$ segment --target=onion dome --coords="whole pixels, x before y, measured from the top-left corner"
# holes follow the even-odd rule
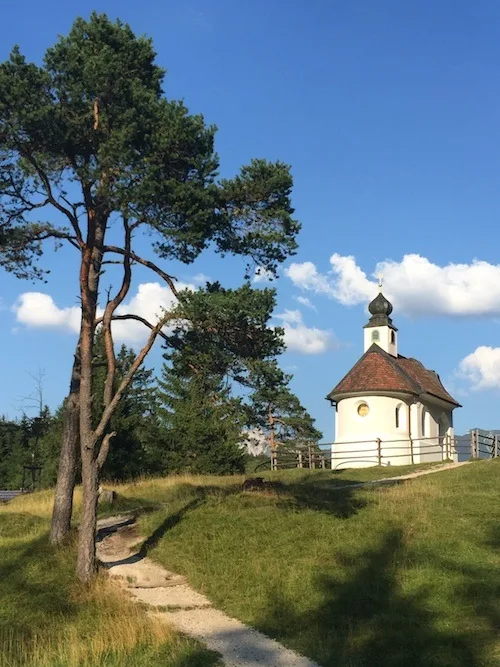
[[[390,316],[393,310],[393,306],[381,292],[370,302],[368,307],[371,317],[366,327],[385,326],[392,326],[392,320]]]

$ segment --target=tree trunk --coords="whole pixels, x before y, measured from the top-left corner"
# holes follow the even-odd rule
[[[51,543],[57,545],[61,544],[69,534],[71,523],[73,503],[73,496],[76,477],[79,440],[79,395],[80,373],[80,359],[79,346],[77,346],[72,372],[70,387],[70,392],[66,400],[63,419],[63,427],[54,502],[51,525],[50,538]]]
[[[80,273],[80,288],[82,311],[80,335],[80,363],[79,420],[82,478],[82,510],[80,519],[77,564],[76,572],[79,579],[84,582],[90,582],[96,574],[95,538],[97,519],[98,482],[99,472],[96,448],[99,444],[93,430],[92,407],[92,361],[100,272],[102,261],[102,247],[106,226],[106,218],[97,219],[94,209],[88,211],[88,237],[86,246],[83,252]]]
[[[80,516],[78,551],[76,572],[79,579],[84,582],[90,582],[95,575],[97,568],[95,548],[95,538],[97,519],[98,477],[98,466],[93,454],[93,449],[82,447],[82,488],[83,492],[81,518]]]

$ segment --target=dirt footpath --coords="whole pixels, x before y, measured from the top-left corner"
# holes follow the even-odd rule
[[[130,593],[136,601],[149,605],[152,614],[181,631],[197,639],[210,649],[218,652],[227,667],[320,667],[315,663],[284,647],[276,641],[215,609],[207,598],[190,587],[184,577],[174,574],[147,558],[140,550],[142,540],[136,531],[133,518],[128,516],[118,516],[98,521],[98,535],[97,554],[99,559],[108,570],[110,576],[116,578]]]

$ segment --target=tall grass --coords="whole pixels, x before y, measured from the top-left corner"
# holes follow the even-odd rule
[[[148,538],[149,555],[173,570],[183,574],[217,606],[314,659],[326,667],[493,667],[500,664],[500,461],[487,461],[389,486],[367,488],[337,489],[340,483],[361,481],[367,471],[344,471],[340,477],[329,472],[292,471],[268,477],[276,482],[260,491],[245,492],[234,480],[183,480],[181,485],[158,481],[121,489],[128,501],[157,502],[157,509],[140,517],[141,530]]]
[[[90,586],[79,585],[74,576],[76,547],[74,537],[64,549],[56,550],[48,544],[48,521],[51,499],[49,492],[18,498],[0,509],[0,667],[147,667],[198,667],[220,664],[214,654],[206,651],[195,642],[179,635],[156,619],[148,616],[142,608],[131,601],[114,582],[102,575]]]

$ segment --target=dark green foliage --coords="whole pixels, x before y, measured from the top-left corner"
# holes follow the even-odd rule
[[[202,115],[190,115],[184,104],[164,97],[164,71],[155,64],[155,54],[150,39],[135,36],[129,26],[93,12],[89,20],[77,19],[67,37],[62,37],[46,53],[42,67],[28,62],[17,47],[0,67],[0,248],[0,263],[22,277],[41,275],[32,263],[41,252],[41,242],[48,238],[73,242],[76,216],[93,209],[106,220],[114,211],[157,232],[152,242],[160,256],[191,262],[211,242],[219,252],[241,255],[273,272],[279,263],[295,251],[299,224],[293,219],[290,198],[292,179],[287,164],[254,160],[232,179],[217,181],[218,159],[214,151],[215,126],[206,127]],[[45,208],[55,208],[62,214],[59,225]],[[79,184],[80,194],[73,196],[72,182]]]
[[[171,366],[164,365],[160,384],[161,415],[166,448],[164,472],[186,472],[210,474],[223,474],[243,472],[245,464],[243,451],[240,447],[243,415],[238,400],[230,398],[228,391],[219,379],[201,372],[184,378],[180,373],[175,361]]]
[[[316,442],[321,439],[322,433],[314,427],[314,420],[300,402],[297,396],[290,390],[289,383],[292,377],[281,370],[276,360],[270,360],[262,361],[258,360],[252,364],[249,382],[254,389],[249,407],[250,420],[264,430],[268,430],[270,425],[270,415],[272,415],[277,441],[282,444],[299,445],[308,442]]]
[[[181,374],[187,375],[193,372],[193,368],[203,371],[206,376],[212,375],[235,381],[244,386],[248,384],[249,369],[252,363],[275,357],[284,350],[282,335],[282,329],[270,327],[269,322],[276,303],[276,291],[272,289],[254,290],[248,283],[237,289],[225,289],[218,283],[210,283],[194,292],[186,291],[181,293],[178,309],[180,323],[169,339],[168,347],[181,353],[176,356],[176,366]]]
[[[42,474],[40,480],[41,486],[47,486],[53,484],[55,480],[55,468],[57,459],[58,449],[53,450],[49,434],[57,428],[58,419],[52,417],[48,408],[44,408],[41,415],[42,421],[37,434],[36,421],[25,416],[19,421],[9,420],[4,417],[0,418],[0,489],[20,489],[25,475],[25,483],[29,484],[31,480],[30,472],[24,471],[24,466],[34,464],[42,466]]]
[[[22,477],[22,467],[28,460],[28,444],[26,431],[19,422],[10,421],[3,417],[0,420],[0,488],[5,489],[13,489],[20,488]]]
[[[187,435],[188,422],[195,421],[196,434],[205,442],[211,439],[213,448],[233,437],[217,431],[217,411],[223,409],[233,416],[222,421],[226,430],[229,422],[236,423],[240,441],[242,428],[258,428],[262,433],[270,429],[270,413],[276,419],[275,432],[280,436],[279,441],[293,444],[320,439],[321,433],[314,428],[314,421],[288,386],[291,377],[281,371],[275,358],[283,350],[282,331],[268,325],[275,305],[275,289],[256,290],[247,285],[235,290],[224,289],[217,282],[195,292],[185,292],[180,295],[179,313],[180,323],[168,342],[173,351],[164,356],[172,363],[164,367],[163,400],[167,401],[168,430],[172,437],[171,447],[179,453],[183,452],[183,442],[188,440],[190,449],[194,447],[194,434]],[[210,437],[203,435],[204,429]]]

